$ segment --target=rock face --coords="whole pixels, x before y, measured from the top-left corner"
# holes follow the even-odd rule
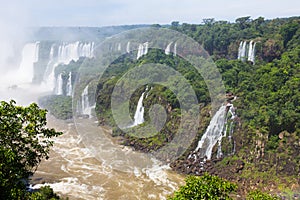
[[[185,160],[178,160],[170,165],[175,171],[186,174],[195,175],[201,175],[207,172],[213,175],[217,175],[221,177],[225,178],[229,180],[233,180],[235,178],[235,174],[240,173],[244,168],[245,164],[242,160],[230,161],[223,163],[224,165],[221,170],[220,166],[218,166],[218,162],[222,160],[223,159],[218,159],[206,160],[206,158],[202,158],[198,156],[198,152],[192,152],[194,156],[190,157]]]

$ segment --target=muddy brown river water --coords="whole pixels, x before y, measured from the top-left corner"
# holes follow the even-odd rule
[[[65,197],[69,197],[70,200],[75,199],[122,199],[126,200],[145,199],[165,199],[175,191],[180,185],[184,184],[184,177],[174,172],[167,166],[162,164],[157,160],[146,154],[136,152],[127,147],[117,144],[110,135],[110,130],[99,127],[93,119],[82,119],[71,122],[62,121],[49,116],[48,119],[48,126],[64,133],[63,135],[54,139],[55,143],[50,154],[50,158],[41,163],[32,179],[33,187],[37,188],[43,185],[49,185],[58,193]]]

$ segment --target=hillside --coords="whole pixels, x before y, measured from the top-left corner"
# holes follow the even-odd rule
[[[200,43],[213,59],[221,74],[227,92],[237,97],[235,101],[230,101],[236,109],[237,117],[234,121],[234,131],[230,137],[233,141],[227,137],[222,140],[222,148],[223,156],[219,157],[217,145],[213,148],[211,160],[206,162],[203,167],[199,167],[199,162],[206,158],[199,158],[198,162],[190,162],[189,155],[196,146],[213,116],[210,110],[210,99],[206,84],[201,76],[188,62],[173,54],[167,55],[163,51],[151,49],[144,55],[136,60],[127,55],[121,57],[109,66],[98,83],[96,95],[96,112],[101,125],[110,125],[113,129],[113,135],[122,137],[123,144],[132,146],[137,150],[148,152],[154,152],[169,142],[175,137],[181,117],[185,111],[180,110],[179,100],[171,90],[161,85],[152,84],[144,85],[136,90],[130,98],[129,110],[132,119],[134,118],[136,106],[143,95],[147,93],[147,98],[142,98],[144,109],[144,121],[125,132],[117,126],[112,115],[111,106],[111,95],[116,84],[126,72],[137,66],[153,63],[166,64],[183,75],[189,82],[195,92],[199,104],[201,116],[197,130],[198,136],[182,156],[171,164],[174,169],[183,173],[199,175],[207,171],[211,173],[240,183],[240,193],[245,194],[250,189],[257,188],[267,191],[276,192],[280,190],[289,192],[299,190],[300,178],[300,114],[299,109],[300,89],[300,17],[281,19],[265,20],[261,17],[253,20],[248,17],[242,17],[233,23],[206,19],[202,25],[173,22],[169,28],[184,33]],[[160,132],[153,136],[156,129],[147,129],[149,137],[136,138],[136,133],[150,123],[151,113],[150,106],[160,104],[166,111],[166,121]],[[194,125],[187,122],[187,126]],[[185,87],[178,85],[179,89]],[[228,125],[232,121],[227,121]]]

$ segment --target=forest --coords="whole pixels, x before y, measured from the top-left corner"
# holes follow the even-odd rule
[[[206,171],[240,184],[239,192],[246,194],[250,188],[257,188],[266,191],[272,190],[276,191],[280,189],[288,193],[299,189],[300,159],[300,114],[299,109],[300,89],[300,17],[295,17],[266,20],[262,17],[255,19],[248,17],[237,18],[235,23],[205,19],[202,24],[191,24],[172,22],[170,26],[152,25],[156,27],[163,27],[178,31],[189,36],[202,45],[212,57],[221,74],[227,92],[233,93],[237,98],[234,104],[239,119],[236,125],[233,137],[236,143],[236,154],[225,156],[221,161],[214,156]],[[124,136],[123,143],[143,152],[151,152],[158,149],[172,139],[177,129],[181,114],[179,107],[178,100],[172,91],[162,86],[156,85],[149,85],[152,89],[144,101],[145,109],[145,122],[139,127],[145,126],[149,123],[148,108],[154,104],[161,104],[167,111],[167,120],[162,130],[156,136],[145,138],[132,137],[133,133],[138,132],[139,126],[125,133],[117,127],[112,116],[110,105],[111,96],[114,86],[127,70],[146,63],[154,62],[168,65],[181,73],[185,78],[189,80],[200,104],[202,117],[198,131],[200,139],[212,116],[209,115],[210,99],[205,83],[199,74],[195,72],[190,64],[173,55],[165,55],[163,51],[151,50],[138,60],[132,60],[125,56],[120,58],[107,69],[98,84],[96,113],[101,124],[113,127],[113,134]],[[255,43],[255,61],[249,61],[245,59],[238,59],[238,51],[242,41]],[[187,171],[184,166],[188,163],[184,162],[189,151],[195,148],[196,140],[182,157],[171,165],[178,172],[192,174],[202,174],[205,172]],[[130,105],[131,116],[133,117],[138,99],[147,86],[145,86],[135,91],[131,98]],[[225,139],[223,147],[225,153],[227,145]],[[216,155],[216,147],[213,151]]]

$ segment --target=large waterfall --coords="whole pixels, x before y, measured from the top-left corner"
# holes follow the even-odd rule
[[[55,84],[59,82],[59,81],[55,79],[55,68],[60,64],[69,64],[73,59],[73,61],[77,61],[80,57],[86,57],[90,58],[94,57],[94,42],[81,42],[77,41],[77,42],[70,43],[52,44],[51,49],[49,55],[49,60],[44,76],[44,85],[51,90],[58,87],[59,86]],[[70,91],[69,94],[70,96]]]
[[[220,142],[223,136],[224,127],[225,123],[226,107],[227,106],[221,106],[220,108],[213,117],[209,125],[198,144],[198,145],[195,150],[196,151],[200,151],[200,156],[202,157],[206,157],[206,159],[210,160],[211,158],[213,147],[217,144],[215,143]]]
[[[255,43],[252,39],[247,45],[247,41],[241,41],[239,46],[238,55],[238,59],[243,61],[244,63],[247,60],[253,63],[254,65],[255,63],[255,53],[256,41]],[[248,53],[247,51],[248,49]]]
[[[58,46],[58,54],[57,59],[59,64],[64,63],[62,64],[67,64],[71,61],[73,60],[76,61],[81,57],[89,57],[89,58],[93,57],[93,52],[94,44],[93,42],[83,43],[82,43],[78,41],[77,42],[71,43],[64,43]]]
[[[17,74],[19,83],[31,83],[34,76],[34,63],[38,62],[39,56],[39,42],[34,42],[36,43],[29,43],[24,45],[22,52],[22,58],[20,66]]]
[[[136,126],[143,123],[144,121],[144,112],[143,101],[145,92],[143,92],[139,99],[136,110],[134,117],[134,122],[132,126]]]
[[[229,100],[226,105],[222,105],[212,118],[209,125],[199,141],[197,146],[195,150],[189,155],[188,159],[192,158],[195,160],[202,159],[206,160],[210,160],[212,156],[213,148],[218,144],[217,153],[217,158],[223,157],[222,148],[222,138],[227,136],[229,141],[233,146],[229,153],[231,154],[235,152],[235,141],[232,141],[232,137],[234,129],[234,125],[236,121],[237,116],[235,112],[235,108],[231,102],[231,100]],[[235,96],[232,100],[235,100]]]

